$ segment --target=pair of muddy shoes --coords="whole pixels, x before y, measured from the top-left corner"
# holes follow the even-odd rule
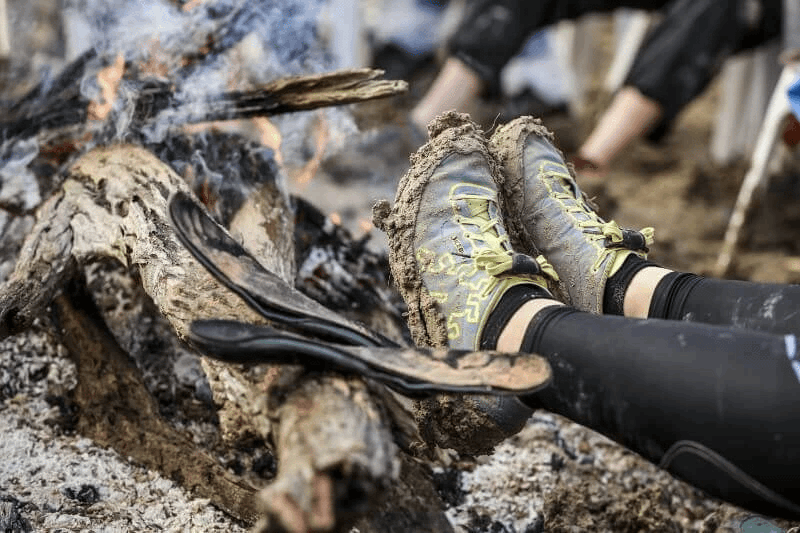
[[[417,345],[461,349],[494,348],[480,345],[486,325],[501,299],[512,287],[527,286],[533,293],[549,297],[553,290],[568,304],[582,311],[601,313],[605,281],[617,271],[630,253],[643,257],[652,238],[651,229],[642,233],[620,229],[616,223],[603,221],[589,205],[552,142],[552,136],[537,120],[525,116],[499,128],[489,141],[467,115],[449,112],[429,124],[430,141],[411,156],[411,167],[400,181],[394,206],[379,201],[374,210],[375,224],[388,234],[392,275],[408,307],[408,324]],[[470,453],[486,452],[502,439],[520,430],[531,411],[514,397],[440,396],[419,403],[418,419],[423,436],[432,443]]]

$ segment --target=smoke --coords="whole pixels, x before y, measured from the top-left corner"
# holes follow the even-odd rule
[[[127,61],[141,59],[150,52],[147,45],[156,42],[166,57],[178,58],[192,53],[206,44],[209,36],[213,36],[212,48],[222,52],[234,47],[247,37],[253,36],[266,52],[264,64],[254,65],[267,78],[291,74],[314,72],[331,67],[329,55],[320,45],[317,26],[323,0],[228,0],[206,1],[186,11],[164,0],[65,0],[65,11],[80,13],[82,20],[65,29],[68,33],[75,31],[89,34],[81,36],[85,46],[94,48],[100,56],[124,53]],[[219,59],[217,54],[211,54],[211,64]]]
[[[22,211],[30,210],[41,202],[41,198],[38,184],[35,175],[27,168],[39,153],[38,144],[34,138],[13,143],[4,148],[3,159],[7,160],[0,167],[0,205]]]
[[[191,10],[169,0],[62,0],[60,11],[54,10],[48,23],[56,29],[51,32],[58,44],[49,47],[48,57],[55,58],[60,53],[62,70],[82,55],[92,51],[81,80],[71,79],[67,83],[79,83],[80,93],[86,100],[98,101],[102,93],[96,74],[121,54],[129,68],[120,83],[110,117],[82,148],[89,149],[94,144],[131,139],[132,127],[138,127],[136,137],[151,145],[162,142],[189,118],[205,116],[208,99],[227,91],[248,89],[283,76],[334,71],[336,64],[318,29],[327,0],[207,0],[192,3]],[[316,121],[316,113],[324,113],[331,132],[332,148],[357,129],[349,110],[342,108],[273,117],[282,135],[284,161],[298,166],[310,158],[309,131]],[[18,144],[13,140],[0,148],[0,188],[4,200],[28,209],[41,201],[30,164],[37,157],[38,147],[33,140]],[[155,80],[174,91],[173,105],[162,112],[144,128],[136,123],[134,112],[146,80]],[[23,32],[36,24],[36,9],[18,1],[12,18],[18,31]],[[39,94],[45,95],[58,76],[50,77],[47,68],[32,73],[40,85]],[[199,151],[187,164],[204,169]],[[17,57],[29,60],[36,54],[29,50],[17,51]],[[223,179],[210,171],[211,183]]]

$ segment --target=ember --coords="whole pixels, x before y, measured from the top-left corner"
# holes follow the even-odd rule
[[[313,131],[315,143],[313,156],[300,170],[294,178],[297,184],[302,188],[308,185],[313,177],[318,171],[326,150],[329,140],[329,127],[323,115],[319,115]],[[341,224],[341,220],[333,223]]]
[[[123,55],[118,53],[112,65],[102,69],[97,75],[97,82],[100,87],[101,93],[97,100],[93,100],[89,103],[88,114],[88,120],[104,121],[108,118],[112,110],[116,96],[125,68],[125,63]]]

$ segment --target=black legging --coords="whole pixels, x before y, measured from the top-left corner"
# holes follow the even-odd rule
[[[595,316],[568,308],[549,308],[536,315],[526,333],[523,349],[546,356],[553,368],[553,382],[545,391],[522,399],[533,407],[543,407],[603,433],[706,492],[755,511],[784,516],[800,517],[800,358],[795,336],[782,334],[800,322],[794,309],[800,308],[800,287],[713,280],[671,293],[680,295],[683,317],[709,318],[717,324],[736,314],[734,327],[655,319],[640,320],[611,316]],[[748,302],[733,312],[731,302]],[[656,291],[657,297],[671,288],[661,285]],[[775,297],[781,286],[784,298]],[[754,325],[762,331],[741,328]],[[749,308],[753,321],[744,316]]]
[[[563,20],[573,20],[585,14],[607,12],[624,7],[653,11],[661,10],[664,16],[647,37],[636,57],[626,82],[662,106],[662,124],[656,129],[661,134],[684,107],[703,91],[727,57],[739,51],[755,47],[779,36],[781,32],[782,0],[760,0],[754,10],[751,0],[478,0],[472,3],[470,10],[450,43],[451,52],[478,73],[492,90],[496,90],[501,70],[518,51],[533,31]]]
[[[666,276],[656,288],[649,311],[649,317],[730,326],[736,328],[782,334],[800,334],[800,285],[777,284],[707,278],[687,273],[673,273]]]
[[[502,69],[519,50],[534,31],[564,20],[574,20],[585,14],[609,12],[624,7],[646,10],[659,10],[671,0],[476,0],[470,3],[468,12],[449,43],[451,52],[473,68],[490,86],[496,86]]]

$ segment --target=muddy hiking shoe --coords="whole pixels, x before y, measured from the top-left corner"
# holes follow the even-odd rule
[[[638,231],[623,229],[614,221],[607,222],[600,218],[590,202],[579,188],[560,151],[552,145],[553,136],[542,124],[540,120],[529,117],[521,117],[497,129],[489,142],[489,148],[503,167],[499,183],[499,200],[512,241],[516,249],[532,254],[542,253],[558,272],[558,291],[566,303],[580,310],[598,314],[603,313],[603,298],[607,279],[618,271],[627,257],[633,253],[644,259],[653,238],[653,227]]]
[[[510,287],[522,284],[534,284],[547,289],[549,279],[556,274],[543,258],[536,260],[526,255],[514,253],[501,219],[495,182],[496,164],[488,152],[482,133],[467,115],[450,112],[441,116],[429,126],[431,140],[413,155],[411,169],[400,179],[394,207],[390,208],[387,202],[378,202],[373,211],[376,225],[388,234],[390,265],[395,282],[408,306],[408,320],[415,343],[424,346],[469,349],[479,348],[481,332],[489,315],[500,298]]]
[[[488,151],[483,134],[467,115],[451,112],[438,117],[429,127],[430,141],[411,156],[411,167],[400,181],[393,209],[383,200],[373,210],[375,225],[387,233],[391,271],[396,285],[408,306],[408,324],[417,345],[457,349],[478,349],[487,319],[505,292],[512,287],[525,284],[546,288],[555,273],[546,261],[513,252],[501,219],[495,181],[497,166]],[[469,453],[484,453],[499,441],[521,429],[531,412],[515,398],[463,397],[442,396],[421,403],[420,428],[427,441]]]

